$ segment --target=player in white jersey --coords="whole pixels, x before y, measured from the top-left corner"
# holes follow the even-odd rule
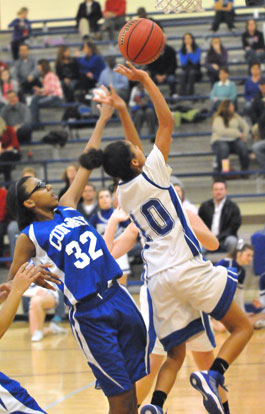
[[[92,150],[79,161],[89,168],[95,168],[103,165],[104,170],[112,177],[120,180],[118,191],[118,197],[121,208],[130,216],[145,239],[143,257],[147,267],[147,281],[153,304],[155,330],[167,353],[167,358],[160,370],[151,403],[141,408],[141,414],[150,413],[162,413],[164,402],[175,381],[177,373],[181,367],[185,357],[186,341],[203,331],[202,312],[209,314],[223,323],[231,334],[222,346],[209,371],[200,371],[191,374],[191,385],[200,391],[204,399],[204,406],[210,414],[225,414],[217,388],[224,383],[224,373],[228,367],[240,353],[253,334],[252,328],[243,312],[233,301],[237,283],[236,275],[228,272],[223,267],[214,267],[210,262],[203,259],[198,241],[191,228],[189,222],[176,193],[170,183],[171,170],[166,163],[170,149],[174,124],[171,113],[161,93],[145,71],[135,69],[130,63],[127,67],[120,65],[115,70],[133,80],[143,84],[153,102],[159,124],[154,147],[146,160],[141,142],[129,115],[125,102],[112,90],[112,95],[96,100],[108,103],[118,110],[123,126],[126,140],[110,144],[103,150]]]
[[[6,299],[6,301],[0,311],[0,339],[4,334],[13,321],[15,316],[23,294],[29,287],[40,275],[40,269],[34,265],[28,266],[28,263],[24,263],[18,270],[15,276],[11,287],[7,284],[0,284],[0,303]],[[0,413],[14,413],[37,414],[46,413],[39,406],[37,403],[17,381],[11,379],[1,372],[0,373]]]
[[[148,394],[159,370],[166,356],[166,354],[161,343],[156,337],[154,330],[152,318],[152,305],[146,281],[140,290],[140,306],[141,312],[146,324],[149,333],[150,365],[150,374],[137,382],[136,389],[138,406],[140,406]],[[134,223],[131,223],[119,237],[115,238],[116,231],[121,222],[128,220],[128,216],[119,208],[114,211],[109,220],[104,235],[104,239],[112,255],[116,260],[125,253],[133,248],[137,240],[139,232]],[[192,353],[193,358],[198,368],[201,370],[209,369],[214,360],[213,346],[204,331],[200,336],[193,339],[187,343],[187,347]],[[199,241],[203,240],[205,248],[210,251],[215,250],[219,247],[219,242],[200,218],[190,210],[185,210],[188,216],[193,230]],[[223,406],[227,409],[226,413],[229,413],[229,406],[226,391],[220,387],[219,390]]]

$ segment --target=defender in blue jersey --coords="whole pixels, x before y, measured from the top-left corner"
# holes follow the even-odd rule
[[[23,231],[17,240],[13,263],[10,269],[10,279],[12,279],[20,265],[31,258],[35,264],[50,265],[49,271],[58,276],[62,283],[58,286],[63,292],[66,303],[69,307],[69,318],[74,335],[103,391],[108,398],[111,414],[137,414],[137,408],[134,383],[149,372],[147,332],[141,314],[126,289],[120,286],[118,280],[122,273],[120,268],[109,252],[103,239],[76,209],[78,203],[91,171],[80,167],[71,186],[58,202],[58,198],[53,192],[52,187],[32,177],[23,177],[9,190],[8,203],[15,208],[19,227]],[[113,113],[113,108],[103,103],[95,129],[85,149],[98,148],[104,126]],[[37,280],[43,287],[50,287],[47,281]]]
[[[174,125],[171,113],[161,93],[146,72],[134,68],[129,62],[128,67],[119,64],[116,70],[133,81],[142,83],[153,101],[159,124],[154,147],[146,160],[144,155],[142,145],[124,102],[112,88],[112,96],[97,98],[98,102],[111,104],[118,110],[124,129],[126,140],[112,143],[103,150],[91,150],[80,158],[81,164],[89,168],[95,168],[103,165],[104,170],[112,177],[120,180],[117,192],[120,206],[132,218],[145,242],[143,256],[147,269],[147,284],[152,299],[154,324],[156,332],[167,353],[167,359],[160,370],[151,403],[141,408],[141,414],[162,414],[165,400],[175,381],[176,377],[185,357],[185,342],[204,330],[202,314],[206,313],[222,321],[231,334],[221,348],[209,371],[199,371],[191,374],[191,385],[203,394],[205,408],[211,414],[225,414],[229,411],[228,407],[223,407],[217,387],[224,385],[224,372],[240,353],[252,335],[253,330],[246,316],[233,300],[237,282],[237,275],[229,272],[223,267],[215,267],[202,257],[199,243],[190,225],[189,220],[170,181],[171,168],[166,164],[169,153]]]

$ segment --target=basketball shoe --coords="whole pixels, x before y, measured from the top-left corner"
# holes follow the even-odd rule
[[[208,413],[213,414],[226,414],[223,408],[218,390],[218,386],[222,386],[225,390],[224,381],[224,376],[219,373],[218,371],[209,371],[201,371],[193,372],[190,377],[190,382],[192,386],[202,394],[203,398],[203,402],[204,406]]]
[[[150,404],[146,404],[148,405],[143,406],[140,411],[140,414],[167,414],[163,412],[162,408],[156,405]]]

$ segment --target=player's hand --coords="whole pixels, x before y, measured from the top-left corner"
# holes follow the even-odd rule
[[[12,290],[14,289],[22,295],[29,287],[31,283],[35,282],[40,275],[40,269],[39,267],[32,264],[32,265],[28,266],[28,262],[26,262],[19,268],[13,280],[12,285]]]
[[[138,69],[135,68],[130,62],[126,61],[126,65],[128,66],[121,65],[123,64],[118,64],[117,68],[114,69],[114,71],[119,73],[125,76],[130,80],[139,82],[143,82],[148,76],[148,73],[145,71]]]
[[[114,107],[111,105],[107,103],[102,103],[102,105],[97,105],[97,109],[99,110],[100,114],[100,118],[106,121],[108,121],[112,116],[114,111]],[[111,95],[109,90],[103,85],[101,85],[100,88],[102,91],[102,95],[99,94],[94,96],[94,98],[98,97],[100,98],[107,97]]]
[[[115,209],[110,218],[112,220],[114,220],[119,223],[119,222],[123,222],[130,219],[129,215],[127,215],[118,205],[117,209]]]
[[[10,281],[11,282],[2,283],[0,286],[0,304],[5,301],[10,292],[12,286],[12,282]]]
[[[49,281],[58,285],[59,285],[62,283],[56,274],[53,273],[48,270],[47,268],[51,267],[52,265],[43,264],[39,266],[36,267],[38,268],[40,273],[39,274],[38,278],[35,280],[35,284],[37,284],[37,285],[45,288],[51,290],[56,291],[56,289],[51,285],[47,282]]]
[[[109,105],[118,110],[119,111],[125,108],[126,108],[126,104],[124,100],[117,94],[112,85],[110,85],[110,92],[107,94],[100,96],[96,96],[92,99],[95,101],[100,103]]]

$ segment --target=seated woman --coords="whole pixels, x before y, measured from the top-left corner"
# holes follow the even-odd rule
[[[34,89],[35,93],[31,101],[30,107],[32,118],[32,122],[35,123],[39,122],[39,109],[43,107],[48,107],[55,106],[61,103],[63,98],[63,94],[59,78],[51,69],[48,60],[42,59],[38,61],[38,68],[42,76],[43,87],[42,88],[35,86]]]
[[[262,63],[265,59],[265,50],[264,37],[262,32],[257,29],[256,23],[254,19],[249,19],[246,24],[246,29],[242,36],[242,42],[246,60],[250,66],[254,62],[258,62]]]
[[[2,93],[1,101],[4,103],[8,103],[7,99],[7,95],[9,91],[13,91],[18,92],[18,84],[16,80],[12,79],[9,69],[5,69],[1,71],[0,87],[1,95]]]
[[[220,68],[227,67],[228,65],[228,53],[225,47],[223,46],[219,37],[214,37],[213,39],[212,37],[211,45],[207,53],[205,61],[205,67],[206,65],[208,75],[210,79],[212,85],[219,80],[219,76]]]
[[[79,68],[79,84],[78,88],[81,89],[82,93],[85,94],[91,89],[95,87],[99,79],[99,77],[102,71],[106,66],[104,60],[100,55],[95,44],[90,41],[88,41],[83,44],[82,50],[84,55],[82,57],[78,57],[77,60]]]
[[[7,126],[3,118],[0,118],[0,162],[6,162],[19,161],[21,157],[20,149],[18,140],[16,132],[13,127]],[[12,165],[2,165],[0,168],[0,173],[3,173],[4,177],[4,181],[8,182],[11,181],[11,177]]]
[[[235,153],[239,156],[240,164],[242,170],[247,170],[249,165],[249,157],[248,148],[246,140],[249,133],[249,127],[245,120],[240,115],[235,112],[234,105],[231,100],[225,100],[221,102],[217,111],[213,117],[212,126],[212,132],[211,143],[212,149],[216,155],[217,159],[217,167],[218,171],[222,171],[222,160],[228,159],[228,158],[231,153]]]
[[[216,111],[220,103],[224,100],[231,100],[236,107],[237,95],[237,91],[235,83],[229,79],[229,72],[227,68],[221,68],[219,74],[219,81],[215,83],[213,87],[211,92],[210,97],[212,104],[212,111]]]
[[[47,310],[53,309],[57,306],[59,298],[58,291],[49,290],[36,285],[32,284],[29,288],[24,294],[24,296],[30,298],[29,305],[29,321],[31,336],[31,341],[36,342],[41,341],[43,337],[49,334],[60,334],[67,333],[66,329],[59,326],[55,323],[51,322],[48,328],[44,327],[45,318]]]
[[[232,269],[232,271],[236,272],[238,276],[238,282],[237,289],[235,295],[235,301],[245,313],[244,294],[244,284],[246,272],[244,267],[249,266],[252,262],[254,252],[254,248],[251,244],[245,243],[243,239],[239,239],[237,244],[233,251],[226,257],[218,262],[216,265],[220,265]],[[250,314],[249,318],[254,328],[258,329],[264,327],[265,327],[265,313],[258,313],[256,314]]]
[[[260,63],[256,62],[255,62],[251,64],[250,69],[251,76],[250,76],[246,79],[245,84],[244,90],[245,90],[244,96],[246,101],[244,110],[246,115],[250,115],[251,106],[254,99],[259,92],[260,90],[260,86],[259,88],[261,77],[261,72]]]
[[[69,47],[62,45],[64,46],[59,46],[57,53],[56,66],[56,73],[59,78],[60,79],[66,101],[69,102],[74,101],[74,91],[78,81],[79,75],[79,71],[78,64],[76,58],[72,57]]]
[[[186,33],[183,38],[182,46],[179,52],[179,57],[182,68],[182,72],[180,76],[180,89],[179,91],[180,95],[194,95],[194,83],[200,81],[202,76],[201,71],[200,63],[201,51],[199,47],[195,41],[194,36],[190,33]]]

